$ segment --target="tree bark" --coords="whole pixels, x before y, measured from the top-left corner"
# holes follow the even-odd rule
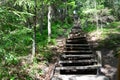
[[[99,27],[98,24],[99,26],[98,21],[98,16],[97,12],[95,12],[95,16],[96,20],[97,32],[99,29]],[[97,10],[97,4],[96,0],[94,2],[95,10]]]
[[[42,34],[43,29],[43,25],[44,15],[44,4],[42,0],[41,4],[42,3],[41,7],[42,7],[40,11],[40,17],[39,21],[40,25],[39,28],[40,26],[40,33]]]
[[[37,7],[36,0],[35,1],[35,16],[34,20],[35,18],[34,22],[35,26],[34,24],[33,34],[33,38],[32,51],[31,61],[32,63],[35,55],[36,49],[36,30],[37,18]]]
[[[48,43],[50,41],[51,37],[51,16],[52,8],[49,4],[48,9]]]

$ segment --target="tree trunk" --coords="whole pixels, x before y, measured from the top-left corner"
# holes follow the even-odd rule
[[[40,11],[40,17],[39,21],[40,25],[39,28],[40,26],[40,33],[42,34],[43,29],[43,25],[44,15],[44,5],[42,0],[42,7]]]
[[[51,15],[52,9],[50,5],[48,7],[48,42],[50,42],[51,36]]]
[[[96,20],[97,32],[99,29],[99,27],[98,24],[99,26],[98,21],[98,16],[97,12],[95,12],[95,16]],[[97,10],[97,4],[96,0],[94,2],[95,10]]]
[[[29,18],[27,18],[26,26],[27,24],[28,28],[32,29],[30,28],[32,28],[31,22],[31,19]],[[27,5],[27,12],[30,13],[30,9]]]
[[[37,12],[36,8],[37,8],[36,0],[35,1],[35,15],[34,22],[35,26],[34,24],[33,34],[33,38],[32,51],[31,61],[32,63],[35,55],[36,49],[36,30],[37,18]]]

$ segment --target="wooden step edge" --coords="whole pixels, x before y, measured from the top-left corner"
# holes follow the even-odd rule
[[[76,44],[80,44],[85,43],[83,44],[88,44],[88,42],[84,40],[85,41],[79,40],[77,41],[66,41],[66,44],[71,44],[69,43]]]
[[[66,57],[64,58],[71,57],[94,57],[96,56],[92,54],[90,55],[86,54],[88,55],[61,55],[61,57]]]
[[[84,52],[89,53],[93,51],[91,50],[83,50],[77,51],[79,50],[75,51],[77,50],[73,50],[71,51],[63,51],[63,53],[80,53]]]
[[[72,38],[68,38],[67,37],[66,42],[71,41],[87,41],[88,43],[87,39],[83,38],[79,38],[73,37]]]
[[[76,37],[68,38],[65,40],[77,39],[88,39],[84,36],[78,36]]]
[[[73,35],[78,35],[87,37],[86,34],[79,32],[70,32],[68,36]]]
[[[87,66],[72,66],[60,67],[56,67],[56,70],[68,70],[81,69],[98,69],[102,66],[98,65],[91,65]]]
[[[95,62],[96,64],[97,60],[91,59],[89,60],[63,60],[59,61],[59,64],[64,63],[75,63],[84,62],[82,63],[87,62]]]
[[[90,44],[66,44],[66,46],[90,46]]]
[[[66,47],[63,49],[70,49],[81,50],[90,50],[92,49],[88,46],[89,47]]]

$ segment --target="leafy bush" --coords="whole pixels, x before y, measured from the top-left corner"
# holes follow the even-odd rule
[[[83,31],[88,32],[88,33],[93,31],[96,30],[96,26],[93,24],[86,24],[89,26],[83,27]]]

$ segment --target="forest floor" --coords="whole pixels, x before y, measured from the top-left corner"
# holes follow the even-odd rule
[[[53,55],[52,60],[48,66],[46,65],[42,66],[44,65],[40,65],[43,67],[42,71],[44,69],[46,71],[45,74],[39,78],[42,80],[50,80],[50,79],[54,73],[53,74],[54,70],[54,69],[59,59],[59,56],[62,52],[64,48],[65,42],[65,37],[58,37],[56,40],[56,45],[52,46],[54,45],[49,46],[52,50],[54,53],[54,57]],[[46,68],[45,69],[45,67],[46,67]],[[47,69],[48,70],[46,70],[46,69]]]
[[[104,42],[104,45],[101,45],[101,42],[103,44],[101,41],[102,41],[100,36],[103,34],[99,32],[100,33],[94,32],[96,33],[93,33],[89,35],[90,37],[90,42],[93,48],[93,51],[100,51],[102,56],[102,65],[105,70],[104,69],[104,74],[109,77],[112,79],[110,80],[117,80],[117,70],[118,60],[115,56],[115,52],[114,48],[108,48],[111,47],[109,46],[113,44],[107,44]],[[120,44],[115,45],[117,46]],[[109,43],[109,38],[108,41]]]

